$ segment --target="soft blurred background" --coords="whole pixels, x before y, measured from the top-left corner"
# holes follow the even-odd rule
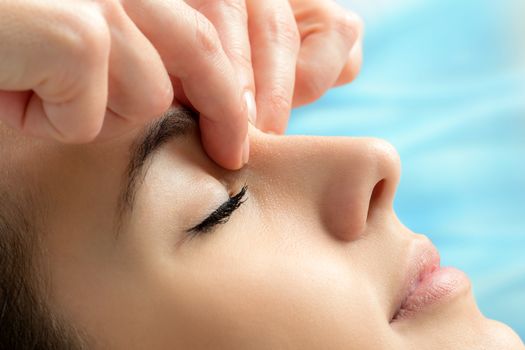
[[[456,266],[467,272],[473,281],[474,292],[485,316],[508,323],[525,339],[525,25],[525,0],[339,0],[343,5],[359,13],[366,22],[365,57],[362,73],[354,84],[331,91],[315,104],[297,110],[293,113],[288,134],[371,136],[384,138],[396,146],[401,156],[403,172],[395,205],[399,218],[414,231],[427,234],[441,251],[443,264]]]

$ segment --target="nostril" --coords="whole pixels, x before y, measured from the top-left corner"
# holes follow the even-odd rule
[[[381,197],[382,197],[385,190],[385,184],[386,180],[382,179],[375,185],[372,191],[369,203],[367,217],[368,220],[371,216],[372,211],[378,206]]]

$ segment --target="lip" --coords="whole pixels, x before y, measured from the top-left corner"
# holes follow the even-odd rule
[[[390,322],[397,322],[415,317],[418,314],[432,306],[446,301],[461,293],[462,290],[470,285],[468,278],[462,271],[454,268],[440,266],[440,256],[436,248],[428,239],[415,241],[410,252],[405,274],[406,277],[396,301],[397,308]]]

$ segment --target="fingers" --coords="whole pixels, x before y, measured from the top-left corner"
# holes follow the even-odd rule
[[[255,106],[254,96],[255,92],[254,78],[252,66],[250,44],[248,32],[248,18],[245,0],[192,0],[187,2],[195,9],[207,17],[209,21],[213,24],[219,36],[223,49],[230,60],[237,74],[241,87],[245,92],[245,99],[250,98],[250,105]],[[253,123],[255,123],[256,115],[256,109],[252,108],[249,112],[249,116]]]
[[[85,4],[81,7],[53,9],[46,9],[43,13],[51,17],[43,23],[57,23],[53,18],[61,18],[63,22],[50,28],[32,27],[31,34],[52,45],[43,52],[33,52],[37,58],[40,53],[43,62],[47,62],[46,66],[41,65],[34,73],[42,78],[40,82],[26,87],[36,92],[31,97],[26,109],[25,117],[20,118],[20,129],[32,135],[43,137],[49,137],[68,143],[91,141],[100,132],[103,122],[107,99],[108,63],[110,48],[110,34],[106,21],[94,5]],[[32,49],[38,51],[40,45],[27,45]],[[29,77],[20,77],[22,81],[28,81]],[[58,16],[54,11],[62,11]],[[55,58],[61,56],[61,61]]]
[[[334,86],[338,86],[342,85],[347,84],[355,80],[361,69],[363,58],[362,35],[361,37],[351,50],[349,57],[338,78],[334,85]]]
[[[248,7],[250,40],[252,51],[252,60],[255,79],[256,91],[257,119],[256,125],[260,130],[278,133],[284,133],[287,124],[292,104],[292,99],[295,81],[296,62],[300,44],[298,29],[289,2],[285,0],[268,0],[264,1],[252,0],[247,2]]]
[[[66,142],[83,141],[94,138],[102,126],[107,94],[107,83],[109,47],[109,30],[104,19],[93,5],[76,6],[74,10],[67,6],[61,6],[48,2],[21,2],[14,6],[8,3],[0,3],[0,12],[7,15],[0,16],[0,62],[0,88],[11,93],[3,93],[3,108],[8,108],[11,114],[1,116],[9,125],[30,135],[55,138]],[[21,92],[32,90],[36,93],[36,98],[30,93]],[[29,106],[31,98],[37,101]],[[46,45],[35,45],[35,43],[46,43]],[[34,105],[41,105],[35,111]]]
[[[296,83],[293,102],[294,106],[300,106],[317,100],[330,88],[335,85],[347,83],[354,79],[360,69],[362,52],[360,47],[362,28],[361,20],[355,15],[346,11],[334,2],[324,2],[321,7],[313,7],[306,1],[296,1],[294,9],[302,39],[302,43],[297,64]]]
[[[217,31],[206,17],[181,1],[152,0],[148,1],[129,0],[123,2],[125,10],[138,27],[152,43],[159,53],[169,73],[180,80],[186,97],[201,114],[200,120],[202,141],[205,149],[216,162],[229,169],[238,169],[243,165],[247,155],[243,151],[247,135],[247,112],[243,96],[243,91],[233,67],[221,44]]]
[[[109,60],[109,93],[107,107],[115,114],[133,123],[149,120],[160,115],[169,108],[173,100],[173,91],[170,78],[159,55],[154,47],[135,25],[118,2],[104,0],[104,13],[107,20],[111,25],[111,52]]]
[[[2,116],[8,124],[30,135],[56,139],[63,142],[78,143],[91,141],[100,133],[108,106],[125,118],[141,118],[158,114],[171,103],[171,83],[159,56],[147,40],[126,16],[117,1],[103,0],[103,7],[95,2],[79,2],[58,6],[52,2],[28,2],[6,8],[3,12],[9,11],[8,35],[0,38],[3,45],[1,57],[4,64],[0,68],[0,88],[12,92],[3,94],[1,104],[3,109],[9,108],[9,112]],[[35,41],[47,45],[34,45]]]

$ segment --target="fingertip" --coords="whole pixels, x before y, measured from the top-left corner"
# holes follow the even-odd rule
[[[334,81],[334,80],[329,77],[334,74],[330,71],[335,67],[331,66],[323,66],[322,62],[318,62],[318,57],[312,56],[314,57],[309,57],[312,62],[305,63],[299,62],[296,71],[296,81],[293,99],[293,106],[296,107],[302,106],[313,102],[321,98],[326,91],[330,88]]]
[[[257,127],[262,131],[267,133],[282,134],[285,132],[291,112],[292,104],[292,98],[293,92],[285,87],[276,85],[268,93],[260,93],[257,98],[258,114]]]
[[[239,150],[233,150],[227,151],[225,147],[221,148],[217,148],[214,142],[203,138],[203,146],[206,153],[209,157],[212,160],[218,165],[223,168],[234,171],[238,170],[244,166],[246,158],[243,152],[243,148],[238,146]]]
[[[289,114],[281,117],[277,117],[274,115],[269,115],[265,118],[260,118],[260,122],[256,125],[258,129],[265,133],[270,134],[280,135],[285,134],[289,118]]]
[[[288,117],[283,118],[270,117],[262,119],[257,125],[257,128],[261,131],[268,134],[280,135],[285,134],[288,121]]]
[[[229,125],[224,120],[220,122],[215,122],[205,117],[201,116],[200,123],[201,139],[203,147],[208,156],[221,167],[230,170],[238,170],[244,166],[248,161],[249,157],[249,142],[247,134],[247,121],[245,127],[240,128],[236,128]]]
[[[160,84],[158,93],[151,97],[151,109],[150,114],[156,116],[161,114],[168,110],[172,104],[174,100],[175,92],[170,78],[167,72],[164,72],[163,77],[164,78],[162,84]]]
[[[273,120],[269,122],[264,126],[260,128],[260,130],[267,134],[278,135],[283,135],[286,131],[286,127],[288,119],[288,117],[285,121],[279,120]]]
[[[358,41],[352,49],[350,53],[349,58],[342,70],[334,86],[339,86],[347,84],[353,82],[358,76],[361,70],[363,61],[363,53],[362,42]]]

